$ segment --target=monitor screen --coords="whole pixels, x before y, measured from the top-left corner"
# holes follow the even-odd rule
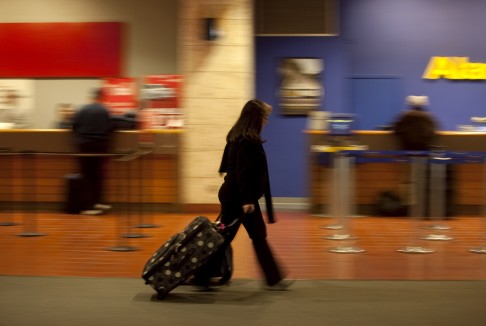
[[[330,115],[329,122],[329,134],[335,136],[347,136],[352,135],[352,132],[355,118],[353,114],[341,113],[334,113]]]

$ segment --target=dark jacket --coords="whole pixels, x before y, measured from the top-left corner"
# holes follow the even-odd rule
[[[80,144],[88,142],[107,141],[114,129],[114,125],[108,109],[100,103],[92,103],[83,107],[78,111],[76,113],[73,119],[72,129],[74,133],[76,142]]]
[[[399,141],[402,150],[421,151],[428,150],[431,145],[433,145],[436,137],[436,133],[438,126],[434,118],[426,111],[411,109],[401,114],[393,126],[393,130]]]
[[[223,203],[234,203],[238,205],[251,204],[258,205],[258,200],[263,196],[265,196],[267,215],[269,224],[275,222],[272,203],[267,162],[265,152],[261,143],[241,138],[233,143],[227,143],[224,151],[219,173],[226,173],[223,184],[220,189],[219,194],[219,200]]]

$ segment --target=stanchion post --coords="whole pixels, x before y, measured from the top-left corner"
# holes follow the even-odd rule
[[[1,193],[2,197],[9,195],[5,202],[10,208],[6,210],[8,219],[4,221],[0,221],[0,226],[13,226],[17,224],[13,222],[13,213],[12,208],[13,200],[11,192],[11,187],[9,181],[12,177],[13,168],[13,164],[12,155],[15,153],[12,153],[11,149],[7,148],[0,148],[0,156],[2,160],[6,160],[5,168],[1,172],[2,174],[2,179],[5,179],[5,184],[4,188],[8,191]],[[5,178],[3,178],[4,174]]]
[[[439,224],[438,220],[445,217],[445,190],[446,164],[449,159],[442,150],[431,151],[430,160],[430,176],[428,180],[429,190],[428,199],[428,206],[429,218],[435,222],[434,224],[424,227],[428,229],[438,231],[447,230],[452,229],[448,226],[443,224]],[[446,234],[431,233],[424,236],[420,239],[426,240],[445,241],[454,239]]]
[[[330,181],[330,188],[329,192],[328,213],[323,212],[317,216],[322,217],[328,217],[337,219],[336,223],[321,226],[322,229],[340,230],[345,227],[340,223],[338,209],[337,205],[338,201],[337,197],[340,191],[340,184],[342,181],[338,171],[335,165],[337,161],[336,158],[339,152],[343,155],[343,151],[337,151],[331,147],[329,149],[329,154],[332,158],[333,166],[328,173]],[[355,161],[353,156],[350,160],[350,165],[347,171],[349,183],[347,190],[349,196],[348,200],[349,216],[352,217],[363,217],[357,214],[355,199],[355,188],[354,184],[355,180]],[[357,148],[353,149],[349,148],[348,151],[351,152],[361,150]]]
[[[123,252],[136,251],[140,249],[129,245],[126,241],[126,237],[121,236],[117,236],[117,245],[115,246],[106,248],[106,250],[111,251]],[[120,173],[115,174],[122,177],[123,171],[120,167],[125,161],[130,153],[128,152],[117,153],[121,156],[114,160],[116,168]],[[120,205],[123,201],[122,194],[123,190],[120,191],[120,189],[125,189],[128,182],[126,177],[124,179],[125,184],[116,187],[117,191],[116,194],[119,200],[118,201]],[[117,231],[121,229],[120,217],[116,217],[116,223],[115,223]],[[126,223],[125,227],[129,228],[129,223]],[[120,178],[118,181],[122,179]]]
[[[482,197],[481,218],[483,226],[482,228],[483,236],[483,240],[484,244],[482,246],[470,249],[469,251],[472,253],[486,254],[486,156],[483,156],[481,160],[482,164],[483,173],[482,188],[483,193]]]
[[[409,218],[412,231],[411,232],[411,244],[403,248],[397,250],[398,252],[407,253],[414,253],[418,254],[433,253],[434,250],[417,245],[416,243],[419,238],[418,233],[419,228],[418,223],[419,219],[423,218],[424,214],[424,199],[425,189],[424,185],[425,167],[427,163],[427,157],[420,157],[414,156],[411,158],[410,195],[409,203],[411,207],[409,211]]]
[[[36,153],[32,151],[26,151],[21,153],[22,169],[22,179],[23,189],[22,193],[25,197],[23,198],[25,203],[29,203],[29,199],[31,200],[31,204],[34,208],[30,214],[24,211],[23,214],[23,231],[16,236],[29,237],[34,237],[47,235],[44,233],[37,232],[37,228],[36,189],[36,158],[35,160]],[[27,186],[27,180],[33,183]],[[33,164],[29,169],[29,162]],[[26,172],[30,170],[31,176]],[[26,214],[30,217],[29,219]]]
[[[328,172],[328,179],[330,179],[330,182],[328,182],[328,212],[326,215],[324,212],[319,216],[323,217],[327,217],[337,219],[336,223],[326,225],[321,227],[325,229],[338,230],[343,229],[344,226],[340,223],[339,214],[339,202],[340,186],[339,171],[337,165],[338,160],[336,158],[338,154],[336,152],[332,152],[328,154],[331,158],[331,167]]]
[[[126,218],[127,222],[126,224],[127,228],[127,232],[122,237],[129,238],[141,238],[148,237],[148,235],[140,233],[131,232],[132,222],[132,205],[133,207],[132,198],[132,162],[136,159],[140,157],[138,153],[127,157],[125,162],[126,168],[126,178],[127,176],[126,189],[125,189],[127,196],[127,201]]]
[[[331,240],[344,240],[352,238],[348,233],[347,220],[349,216],[346,216],[347,212],[346,207],[346,202],[348,202],[349,190],[349,169],[345,166],[349,164],[348,157],[341,152],[335,152],[333,156],[333,170],[331,183],[332,187],[329,200],[329,204],[332,209],[331,212],[336,216],[336,227],[329,227],[329,229],[338,230],[343,230],[335,234],[323,237],[326,239]]]
[[[339,180],[338,185],[339,185],[337,201],[339,223],[343,226],[343,232],[339,234],[336,234],[326,237],[326,239],[333,240],[354,240],[357,238],[350,235],[350,230],[351,206],[350,193],[350,188],[353,183],[350,178],[351,158],[348,154],[339,151],[336,156],[336,167],[338,172]],[[363,249],[353,246],[340,246],[332,248],[328,251],[336,253],[357,253],[364,252]]]
[[[146,161],[147,157],[153,150],[151,149],[140,153],[138,164],[139,170],[138,168],[139,176],[139,215],[139,224],[135,227],[142,228],[154,228],[159,227],[151,222],[145,224],[144,219],[145,214],[144,210],[143,203],[145,199],[145,185],[146,173],[151,169],[144,169],[143,166]],[[151,221],[153,216],[150,213]]]

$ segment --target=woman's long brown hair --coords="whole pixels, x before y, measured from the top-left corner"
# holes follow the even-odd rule
[[[263,126],[264,120],[269,114],[270,110],[270,106],[261,100],[256,99],[252,99],[245,104],[238,119],[229,132],[226,138],[227,142],[233,142],[240,138],[244,138],[250,140],[258,142],[263,142],[260,135]]]

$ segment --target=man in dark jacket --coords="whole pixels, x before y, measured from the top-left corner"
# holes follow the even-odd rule
[[[427,96],[407,96],[407,103],[410,107],[399,115],[393,126],[393,131],[396,136],[402,150],[409,151],[430,151],[435,144],[439,127],[437,122],[431,114],[425,109],[429,102]],[[453,197],[452,176],[452,167],[447,164],[446,169],[445,183],[446,187],[446,199],[445,216],[452,216]],[[425,215],[430,217],[429,204],[429,200],[430,166],[427,166],[426,173]]]
[[[427,97],[423,96],[409,96],[407,99],[410,108],[402,113],[394,124],[393,129],[396,136],[397,134],[402,150],[417,151],[429,150],[431,145],[433,145],[436,137],[436,132],[438,129],[438,124],[429,112],[425,110],[425,106],[429,103]]]
[[[81,214],[88,215],[98,215],[111,208],[109,205],[103,204],[102,198],[103,194],[104,168],[106,157],[102,155],[108,153],[110,139],[114,129],[112,119],[108,110],[101,102],[103,95],[103,89],[99,88],[94,90],[92,96],[92,103],[84,106],[74,115],[72,129],[74,133],[75,141],[80,154],[86,154],[80,157],[79,162],[85,190],[83,196],[84,205]]]

